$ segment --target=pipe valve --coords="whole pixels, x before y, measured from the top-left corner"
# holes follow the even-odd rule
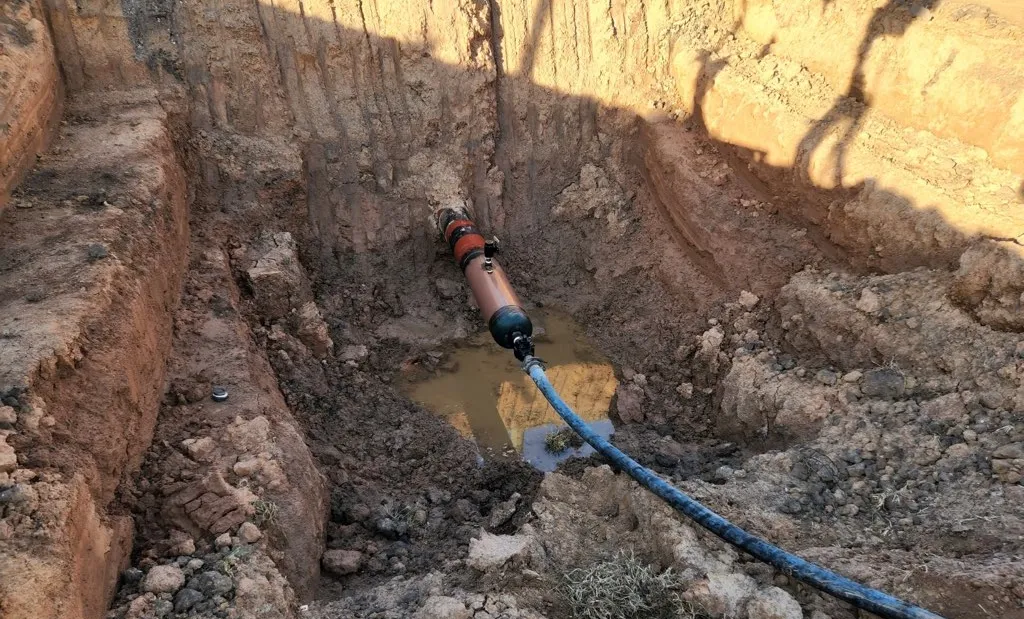
[[[489,272],[493,272],[493,259],[499,250],[498,240],[494,237],[485,241],[484,248],[484,269]]]
[[[451,249],[468,282],[475,300],[494,340],[502,347],[512,350],[520,361],[533,352],[532,335],[533,330],[531,321],[508,280],[506,273],[495,259],[500,245],[495,237],[485,241],[464,209],[444,208],[437,212],[438,228]]]

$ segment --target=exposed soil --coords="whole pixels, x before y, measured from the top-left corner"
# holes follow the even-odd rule
[[[516,455],[526,431],[552,421],[524,378],[497,380],[508,363],[477,352],[484,325],[429,215],[439,206],[462,205],[503,241],[500,259],[534,315],[568,316],[575,326],[548,342],[553,377],[586,416],[615,422],[614,443],[702,502],[779,546],[951,617],[1024,617],[1024,215],[1021,31],[1012,2],[731,2],[456,2],[19,0],[0,9],[0,267],[0,616],[80,619],[173,617],[553,619],[584,616],[567,589],[593,566],[637,561],[666,582],[678,615],[731,619],[848,619],[859,612],[761,565],[688,523],[597,457],[572,457],[545,474]],[[447,399],[462,405],[456,422],[417,403]]]

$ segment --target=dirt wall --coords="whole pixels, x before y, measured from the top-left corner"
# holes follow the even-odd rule
[[[837,4],[810,0],[784,3],[756,0],[747,3],[737,16],[744,32],[775,55],[793,60],[824,77],[835,92],[877,109],[900,124],[983,148],[995,165],[1019,174],[1024,172],[1024,65],[998,61],[1015,55],[1024,30],[981,4],[966,5],[928,0],[910,3],[872,0]],[[829,53],[822,53],[821,41],[829,41]],[[1010,17],[1021,10],[1009,8]]]
[[[747,310],[764,303],[804,264],[825,262],[898,273],[919,265],[959,273],[934,277],[928,293],[941,297],[945,285],[978,321],[1011,331],[1023,325],[1020,273],[1022,74],[1012,58],[1022,38],[1019,28],[979,9],[914,2],[635,1],[465,0],[366,3],[355,0],[168,2],[162,0],[45,0],[64,84],[80,103],[68,113],[69,132],[23,186],[0,245],[2,392],[16,419],[0,427],[3,485],[25,490],[24,506],[4,513],[5,611],[28,614],[33,604],[56,616],[98,615],[129,538],[127,521],[104,513],[127,474],[137,469],[154,433],[177,294],[185,264],[186,179],[175,145],[191,150],[205,234],[192,239],[211,254],[193,263],[189,305],[180,315],[176,378],[185,399],[165,405],[170,417],[146,470],[161,477],[124,501],[144,515],[148,561],[166,561],[175,535],[222,536],[251,516],[250,461],[282,462],[289,485],[264,488],[271,501],[299,505],[299,488],[312,487],[306,502],[282,513],[292,532],[268,530],[269,553],[303,599],[316,590],[325,495],[285,404],[302,407],[326,442],[370,442],[354,455],[330,452],[332,490],[346,487],[349,469],[385,480],[419,468],[419,457],[364,462],[390,450],[375,413],[412,416],[386,386],[335,388],[359,372],[386,374],[403,361],[395,350],[370,355],[368,346],[440,346],[465,299],[436,296],[438,244],[427,217],[433,207],[454,202],[471,204],[481,225],[517,245],[506,262],[524,298],[564,304],[618,352],[617,363],[651,367],[650,412],[638,417],[665,433],[713,413],[716,373],[728,371],[722,330],[709,329],[698,353],[679,333],[708,327],[696,312],[746,289]],[[313,273],[324,314],[354,365],[331,358],[325,343],[301,362],[321,391],[312,393],[287,349],[301,350],[270,317],[255,317],[251,332],[236,318],[249,310],[229,279],[245,260],[226,249],[242,248],[270,229],[292,231]],[[10,132],[0,148],[11,171],[34,159],[61,92],[42,23],[25,2],[11,4],[39,45],[0,55],[15,61]],[[257,389],[232,388],[239,414],[207,419],[205,384],[226,378]],[[766,347],[750,316],[739,316],[727,343],[739,356]],[[253,340],[271,350],[286,388],[283,401]],[[25,543],[33,517],[46,520],[45,552]],[[468,447],[441,433],[454,461],[473,467]],[[232,437],[243,425],[260,439],[241,446]],[[236,354],[234,367],[210,362],[226,349]],[[347,407],[360,410],[345,424],[330,416]],[[187,370],[200,361],[211,364],[204,377]],[[831,298],[817,282],[808,298]],[[790,338],[805,353],[818,344]],[[856,366],[884,361],[863,353]],[[112,92],[137,88],[130,102]],[[328,333],[323,319],[307,336]],[[711,370],[690,370],[703,356]],[[808,437],[819,428],[794,425]]]
[[[131,520],[106,511],[125,475],[136,469],[153,434],[171,337],[171,314],[175,309],[186,258],[187,196],[184,171],[168,133],[167,118],[151,91],[128,96],[106,95],[68,110],[78,121],[65,126],[54,148],[12,196],[13,207],[3,214],[0,242],[0,347],[0,397],[9,416],[0,432],[8,453],[0,477],[5,494],[0,532],[0,605],[5,617],[100,617],[130,550]]]
[[[959,85],[928,90],[932,103],[929,109],[911,112],[895,102],[922,100],[908,95],[875,97],[874,90],[891,94],[905,88],[905,75],[915,75],[916,67],[906,66],[922,46],[946,44],[956,16],[899,6],[879,8],[867,34],[853,27],[831,37],[841,46],[862,35],[861,57],[873,48],[890,74],[856,61],[848,71],[852,91],[837,91],[832,84],[844,70],[828,64],[820,74],[795,51],[714,29],[692,30],[694,36],[676,45],[673,67],[680,104],[713,137],[734,148],[741,158],[774,192],[793,196],[788,210],[821,227],[834,243],[858,251],[874,266],[893,271],[920,264],[950,266],[973,238],[1017,239],[1024,231],[1019,212],[1018,177],[1012,170],[999,168],[993,149],[971,148],[942,128],[951,106],[978,105],[969,113],[955,114],[963,120],[985,114],[986,96],[963,98]],[[999,100],[1000,109],[1011,109],[1020,93],[1011,76],[995,87],[976,86]],[[1002,74],[1001,66],[990,56],[987,68],[972,65],[972,71],[979,76]],[[1018,32],[1003,23],[996,34]],[[755,11],[748,23],[767,18]],[[850,17],[850,6],[835,14]]]
[[[45,148],[59,119],[63,100],[63,90],[53,46],[41,6],[35,2],[21,0],[0,5],[0,77],[0,150],[0,213],[5,206],[11,191],[35,162],[35,156]]]
[[[57,51],[64,83],[69,92],[116,87],[120,89],[149,84],[151,76],[145,65],[137,60],[133,43],[128,34],[128,24],[121,0],[42,0],[45,6]]]
[[[893,271],[920,264],[950,267],[975,238],[1015,239],[1024,232],[1020,218],[1021,76],[1018,65],[1003,62],[1022,38],[1019,27],[986,9],[921,2],[797,3],[675,1],[667,4],[518,1],[379,4],[301,0],[270,4],[232,0],[216,5],[131,2],[123,13],[97,0],[77,7],[50,5],[63,65],[91,64],[103,77],[68,80],[78,87],[101,86],[106,79],[135,80],[144,65],[159,83],[185,85],[193,126],[297,147],[302,157],[310,223],[325,246],[362,252],[426,234],[422,225],[430,206],[451,200],[472,202],[483,225],[517,239],[544,233],[548,213],[585,164],[596,165],[628,193],[644,182],[644,144],[635,139],[638,126],[657,118],[688,120],[751,168],[765,199],[777,198],[776,210],[822,232],[821,240],[857,254],[867,266]],[[79,53],[69,39],[91,29],[113,33],[102,52]],[[818,54],[821,39],[828,39],[838,53]]]

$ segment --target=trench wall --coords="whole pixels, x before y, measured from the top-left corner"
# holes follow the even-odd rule
[[[35,162],[36,155],[44,149],[60,116],[63,99],[63,90],[53,44],[46,23],[42,6],[33,0],[4,3],[0,10],[0,81],[0,213],[4,208],[11,191]]]
[[[316,234],[332,246],[363,252],[418,236],[429,206],[455,199],[471,201],[484,225],[515,235],[542,228],[560,192],[577,179],[584,163],[597,164],[624,187],[641,183],[644,160],[658,160],[657,145],[644,140],[636,125],[664,118],[691,119],[726,151],[735,152],[781,203],[778,209],[824,229],[829,240],[859,254],[878,268],[897,270],[920,264],[952,266],[965,247],[978,238],[1018,239],[1024,232],[1021,212],[1024,132],[1024,74],[1018,63],[1007,63],[1024,36],[1005,8],[951,3],[862,0],[855,2],[740,0],[645,2],[618,0],[599,6],[585,1],[513,0],[388,3],[314,0],[202,3],[134,2],[121,12],[111,0],[86,0],[74,6],[48,0],[61,59],[71,89],[139,79],[142,70],[161,83],[183,86],[193,127],[287,142],[301,157],[310,221]],[[87,32],[111,43],[83,43]]]

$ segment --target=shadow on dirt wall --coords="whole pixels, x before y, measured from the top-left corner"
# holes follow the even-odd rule
[[[915,20],[927,14],[937,4],[939,0],[889,0],[886,4],[875,9],[856,52],[856,61],[846,92],[837,96],[831,108],[821,119],[817,120],[801,141],[798,151],[803,154],[802,163],[809,168],[812,155],[832,131],[846,125],[837,144],[835,156],[833,184],[841,187],[845,163],[846,153],[851,142],[860,130],[865,114],[872,104],[871,93],[866,89],[865,63],[875,41],[882,37],[901,37]],[[809,174],[805,177],[810,182]]]
[[[495,232],[533,262],[561,272],[568,287],[583,287],[590,269],[580,258],[580,235],[553,221],[551,209],[564,190],[579,180],[582,166],[595,164],[626,189],[643,188],[649,152],[659,146],[649,139],[652,121],[593,97],[569,94],[533,81],[537,62],[549,62],[539,50],[550,29],[550,1],[535,5],[531,31],[523,35],[520,70],[492,72],[491,58],[501,59],[504,24],[473,32],[468,44],[427,37],[415,42],[380,36],[334,21],[246,0],[223,0],[233,20],[210,19],[205,8],[184,3],[168,8],[163,1],[125,3],[135,47],[146,52],[156,24],[170,22],[176,58],[161,46],[153,71],[165,66],[187,86],[191,128],[239,137],[227,146],[235,171],[218,162],[206,162],[200,196],[220,208],[245,214],[269,199],[273,213],[285,220],[297,201],[304,201],[311,238],[324,247],[321,256],[337,263],[359,260],[414,275],[428,272],[437,251],[436,233],[427,223],[428,205],[460,191],[475,206],[481,226]],[[876,10],[859,49],[859,57],[847,91],[803,138],[799,164],[789,167],[770,166],[758,153],[707,137],[702,104],[725,61],[705,54],[691,119],[685,122],[656,121],[684,138],[688,127],[714,145],[745,192],[772,202],[778,216],[810,231],[808,235],[828,258],[862,268],[895,271],[921,265],[950,269],[967,241],[937,210],[876,186],[872,179],[838,190],[815,188],[806,168],[825,135],[845,127],[835,168],[842,170],[845,149],[871,100],[864,91],[863,60],[880,36],[901,36],[919,13],[901,0],[891,0]],[[722,245],[764,242],[767,227],[738,229],[731,222],[735,204],[707,204],[718,190],[709,184],[688,194],[647,189],[638,195],[672,202],[639,214],[661,213],[663,226],[682,233],[670,235],[693,260],[691,267],[722,292],[779,286],[808,258],[788,246],[723,263]],[[936,228],[946,227],[960,241],[944,246],[907,244],[886,260],[871,256],[862,221],[848,219],[843,206],[865,195],[901,214],[907,231],[892,231],[892,237],[913,239],[922,221]],[[301,172],[297,180],[289,159],[295,152],[252,146],[284,136],[284,143],[300,144]],[[634,226],[621,243],[638,245],[646,258],[662,250]],[[240,217],[237,236],[244,239],[269,224],[261,217]],[[632,270],[618,277],[626,285],[642,273],[644,263],[638,259]],[[850,99],[860,99],[854,116],[837,113]],[[490,3],[489,17],[503,19],[499,2]],[[570,89],[571,66],[558,71]],[[273,189],[293,180],[292,192]],[[917,8],[931,7],[935,0],[918,0]],[[461,63],[441,60],[462,55]],[[244,70],[232,63],[244,58]],[[707,219],[724,225],[707,227]]]
[[[264,5],[250,9],[265,38],[262,62],[246,67],[263,77],[227,75],[214,59],[218,42],[205,41],[201,49],[189,49],[188,20],[178,18],[181,70],[193,94],[193,108],[210,108],[192,115],[195,126],[251,131],[254,104],[258,116],[287,116],[283,124],[298,127],[303,148],[310,222],[317,237],[336,249],[360,252],[392,246],[426,228],[423,201],[436,201],[436,177],[451,169],[477,209],[481,224],[511,240],[542,238],[557,231],[549,225],[549,210],[562,190],[577,180],[581,166],[589,162],[618,172],[620,184],[631,186],[642,174],[643,149],[653,146],[639,138],[624,146],[611,144],[601,135],[642,136],[640,125],[648,121],[606,102],[537,85],[532,77],[548,21],[549,3],[540,1],[535,9],[532,30],[524,40],[521,69],[510,75],[499,69],[497,85],[483,58],[477,70],[434,59],[445,54],[426,42],[413,44],[333,24],[315,23],[315,18]],[[753,176],[737,169],[741,182],[754,182],[753,192],[782,197],[778,213],[819,232],[816,240],[827,255],[851,258],[861,266],[894,272],[919,265],[951,267],[968,239],[946,247],[908,245],[893,252],[889,259],[867,259],[870,250],[856,221],[845,221],[843,205],[870,190],[872,202],[887,204],[907,222],[909,239],[920,220],[934,227],[955,227],[935,210],[896,193],[877,188],[871,178],[855,186],[831,190],[816,188],[807,173],[811,158],[830,134],[842,132],[833,154],[836,185],[844,174],[845,154],[872,102],[864,87],[863,63],[875,39],[900,35],[935,0],[921,0],[912,7],[902,0],[892,0],[875,11],[858,51],[858,59],[848,89],[800,141],[798,165],[778,168],[758,160],[757,153],[709,138],[724,156],[752,169]],[[712,60],[707,54],[691,120],[703,134],[701,102],[725,60]],[[697,239],[698,249],[714,255],[716,239]],[[704,217],[698,204],[680,210]],[[278,92],[252,92],[270,83]],[[737,282],[752,279],[735,273]],[[499,6],[491,13],[501,19]]]

